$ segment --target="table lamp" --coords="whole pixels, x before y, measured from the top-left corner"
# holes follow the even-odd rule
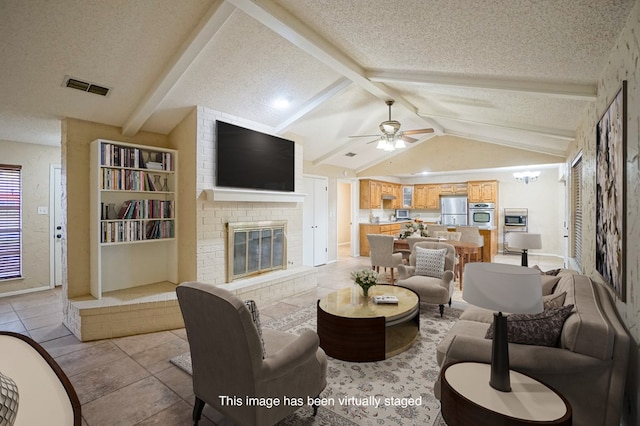
[[[521,232],[509,232],[507,244],[508,242],[509,247],[522,249],[521,266],[528,266],[528,249],[541,249],[541,234],[536,234]]]
[[[543,311],[541,275],[537,270],[514,265],[496,263],[474,262],[465,265],[464,274],[464,286],[462,298],[470,304],[495,311],[493,324],[494,330],[492,349],[490,386],[500,391],[510,392],[507,317],[501,312],[528,314],[539,313]]]

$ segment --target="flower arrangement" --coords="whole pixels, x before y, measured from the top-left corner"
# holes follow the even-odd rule
[[[401,234],[399,238],[404,239],[418,232],[420,236],[425,237],[427,236],[427,232],[426,228],[421,220],[415,219],[412,222],[405,224],[405,230]]]
[[[351,272],[351,277],[355,282],[355,283],[362,288],[364,296],[367,297],[369,289],[377,284],[378,274],[374,270],[370,269],[364,269],[360,270]]]

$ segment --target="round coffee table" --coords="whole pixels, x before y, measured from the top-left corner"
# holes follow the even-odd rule
[[[391,357],[408,349],[412,345],[419,333],[419,298],[416,293],[406,288],[387,285],[378,285],[370,289],[368,298],[363,298],[361,289],[354,285],[329,294],[317,302],[317,330],[320,340],[320,345],[328,356],[343,360],[357,362],[379,361]],[[399,304],[375,304],[371,298],[377,295],[391,295],[398,298]]]

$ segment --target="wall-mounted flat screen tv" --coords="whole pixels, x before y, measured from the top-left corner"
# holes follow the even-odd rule
[[[216,121],[216,128],[217,143],[216,148],[216,186],[220,187],[294,192],[294,169],[295,145],[292,141],[220,121]]]

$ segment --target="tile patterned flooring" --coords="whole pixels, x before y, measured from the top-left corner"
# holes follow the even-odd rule
[[[73,383],[82,405],[83,425],[97,426],[126,425],[190,425],[193,400],[191,377],[169,363],[170,359],[189,350],[185,330],[181,329],[91,342],[80,342],[62,324],[61,288],[0,299],[0,329],[25,334],[37,341],[54,357]],[[352,284],[349,275],[352,270],[369,266],[369,257],[351,258],[348,254],[348,247],[342,246],[338,262],[318,267],[318,288],[260,308],[262,323],[307,306],[328,293]],[[562,267],[562,258],[529,255],[529,265],[538,264],[543,270]],[[234,424],[206,405],[200,425],[230,425]],[[521,257],[497,255],[496,262],[518,264]],[[460,293],[456,291],[453,305],[464,306]]]

